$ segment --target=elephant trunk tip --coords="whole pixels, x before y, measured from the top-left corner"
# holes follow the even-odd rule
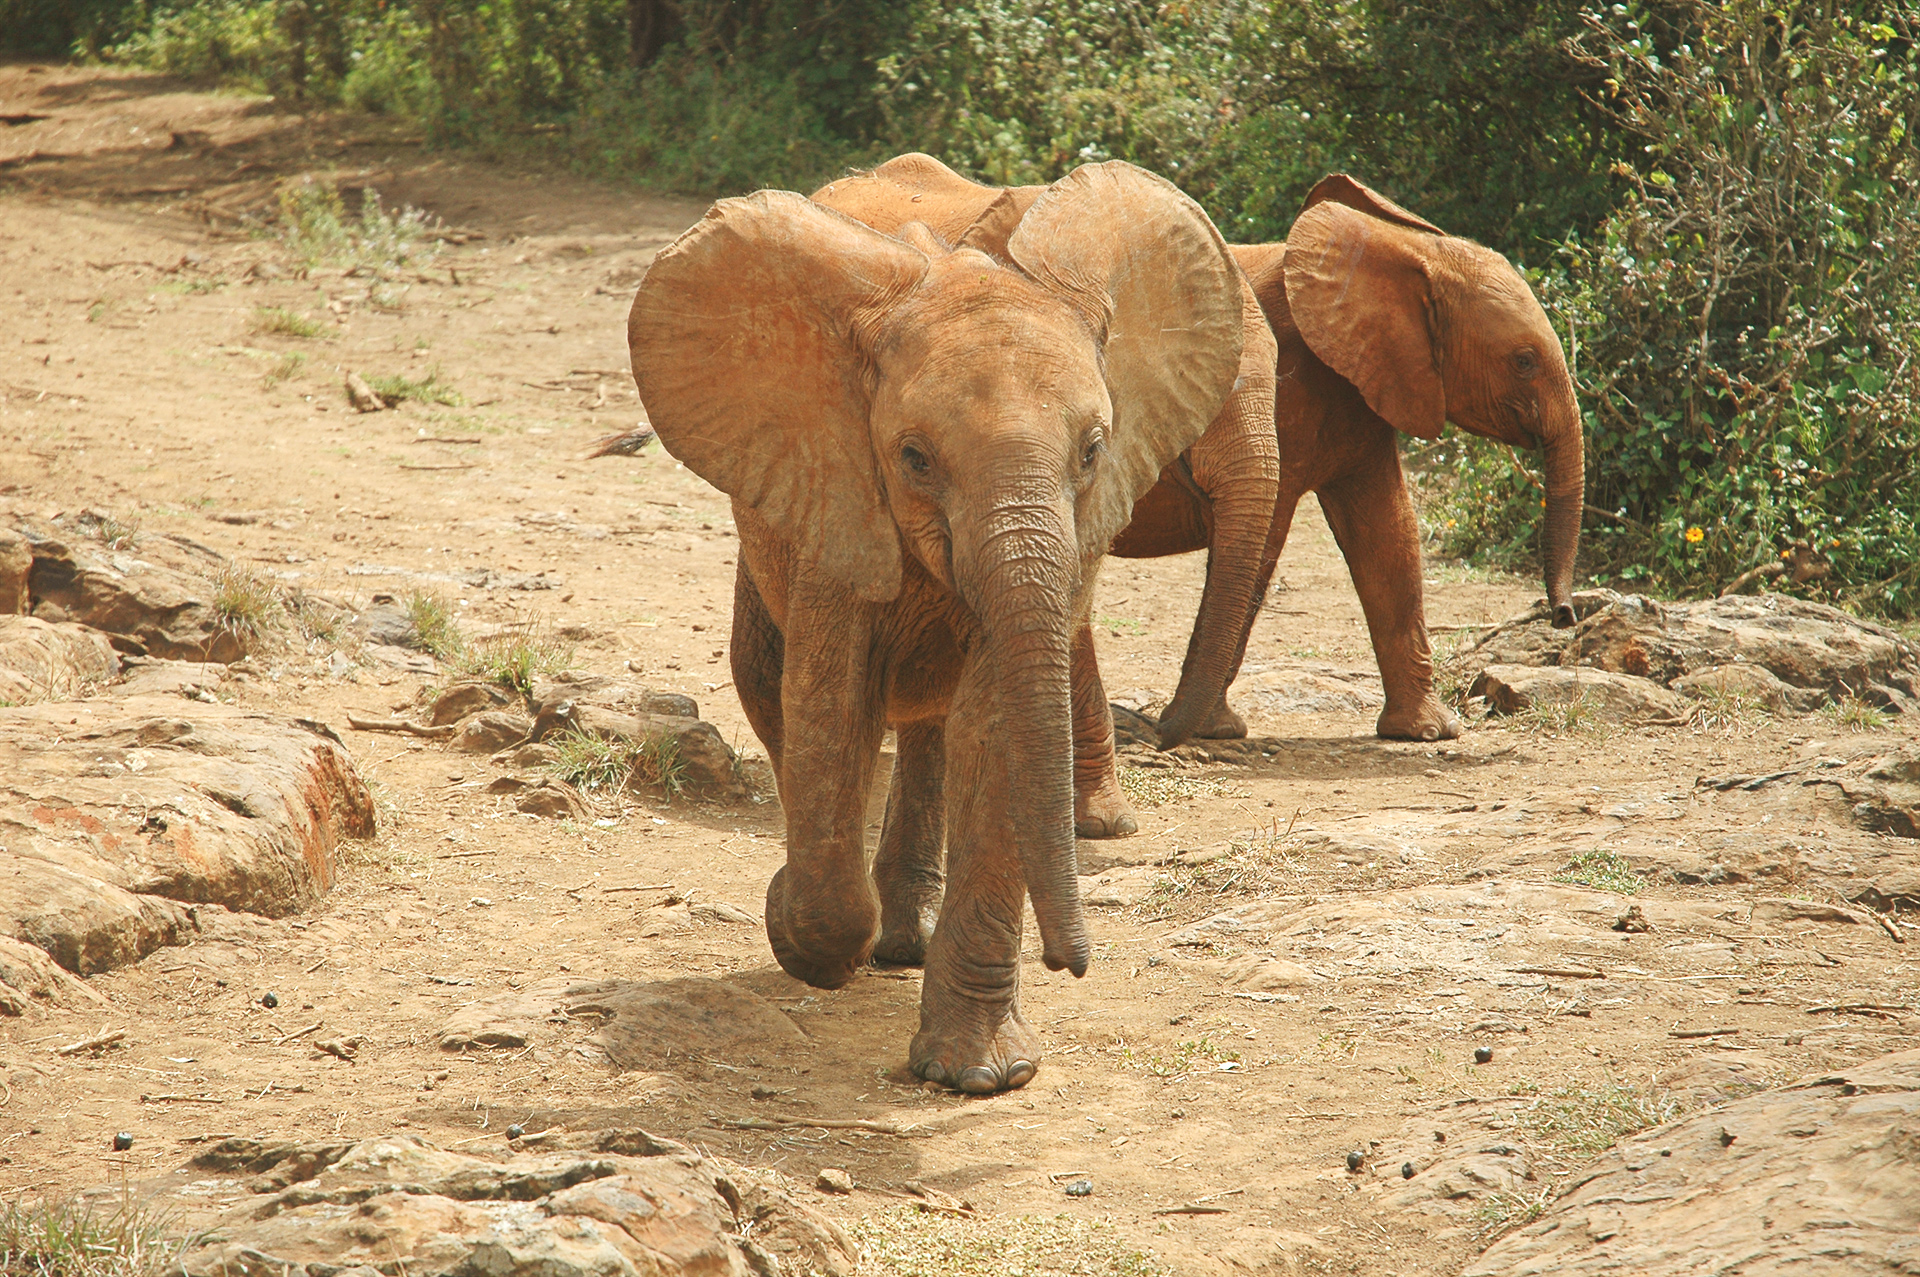
[[[1571,628],[1576,624],[1577,618],[1573,607],[1570,602],[1559,602],[1551,604],[1552,622],[1552,628],[1559,629]]]
[[[1174,701],[1159,718],[1157,722],[1158,748],[1163,751],[1172,749],[1188,741],[1200,727],[1199,715],[1193,712],[1176,696]]]
[[[1090,959],[1090,945],[1083,932],[1069,938],[1064,950],[1049,942],[1043,950],[1043,962],[1049,971],[1067,970],[1076,978],[1084,977],[1089,967]]]

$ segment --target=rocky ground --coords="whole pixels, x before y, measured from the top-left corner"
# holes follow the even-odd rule
[[[929,1091],[904,1070],[918,974],[880,969],[831,994],[797,985],[773,965],[758,920],[763,887],[781,856],[779,806],[727,680],[734,541],[727,503],[658,451],[586,461],[592,442],[641,418],[625,366],[623,315],[634,280],[701,206],[433,152],[384,121],[307,117],[142,76],[15,64],[0,75],[0,509],[0,1199],[155,1200],[212,1235],[184,1259],[194,1273],[264,1254],[334,1270],[330,1237],[391,1277],[488,1260],[503,1271],[1178,1272],[1677,1271],[1689,1250],[1862,1273],[1917,1263],[1920,885],[1920,662],[1911,638],[1777,595],[1674,606],[1592,592],[1574,632],[1529,619],[1532,583],[1432,564],[1427,599],[1454,695],[1481,716],[1458,742],[1384,743],[1370,734],[1380,688],[1345,568],[1309,502],[1234,693],[1253,740],[1123,753],[1142,834],[1081,846],[1098,959],[1083,982],[1029,968],[1025,1004],[1049,1051],[1033,1085],[989,1100]],[[1151,712],[1175,684],[1203,566],[1192,558],[1108,565],[1098,612],[1107,685],[1124,707]],[[338,187],[360,242],[326,240],[313,191]],[[435,224],[357,217],[364,189]]]

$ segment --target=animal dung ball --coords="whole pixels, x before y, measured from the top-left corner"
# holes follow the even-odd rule
[[[1491,1062],[1493,1055],[1492,1048],[1485,1046],[1475,1048],[1473,1056],[1475,1064],[1485,1064]]]
[[[279,1000],[276,993],[269,991],[262,995],[259,1000],[262,1007],[269,1009],[275,1009],[279,1004]]]
[[[1415,1168],[1411,1162],[1407,1162],[1402,1165],[1401,1172],[1403,1179],[1409,1180],[1415,1176]]]
[[[1365,1153],[1356,1150],[1349,1152],[1346,1156],[1346,1168],[1351,1173],[1359,1173],[1365,1161]]]
[[[1093,1184],[1091,1180],[1086,1178],[1071,1180],[1064,1187],[1065,1194],[1072,1197],[1086,1197],[1093,1194]]]
[[[123,1152],[128,1150],[133,1146],[134,1138],[130,1132],[117,1132],[112,1138],[111,1146],[114,1151]]]
[[[517,1123],[506,1128],[505,1135],[509,1141],[516,1141],[522,1138],[525,1133],[524,1128]]]

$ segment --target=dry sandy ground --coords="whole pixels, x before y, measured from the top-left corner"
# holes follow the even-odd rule
[[[926,1091],[903,1068],[917,1012],[917,973],[874,970],[837,993],[812,992],[777,971],[758,926],[689,917],[669,896],[758,908],[782,847],[777,801],[716,809],[627,796],[585,827],[520,816],[483,792],[491,764],[395,736],[347,732],[344,715],[407,708],[434,679],[285,642],[228,685],[240,702],[333,722],[383,799],[389,826],[312,916],[238,924],[92,981],[111,1008],[0,1023],[0,1199],[167,1179],[208,1134],[305,1137],[403,1130],[470,1149],[502,1146],[504,1127],[639,1125],[811,1181],[826,1166],[880,1191],[919,1179],[972,1202],[985,1238],[1017,1216],[1092,1218],[1172,1271],[1456,1272],[1491,1228],[1576,1169],[1631,1103],[1691,1105],[1915,1042],[1915,949],[1814,907],[1900,848],[1854,830],[1817,785],[1717,793],[1694,780],[1885,748],[1912,726],[1858,736],[1823,718],[1565,735],[1488,724],[1439,747],[1373,739],[1378,686],[1357,603],[1321,519],[1305,508],[1234,698],[1270,747],[1254,765],[1192,762],[1136,778],[1162,796],[1132,840],[1081,844],[1088,874],[1239,845],[1232,857],[1167,871],[1146,902],[1092,911],[1098,960],[1083,982],[1029,967],[1025,1007],[1050,1050],[1032,1086],[984,1101]],[[728,738],[757,753],[727,681],[734,538],[726,501],[661,453],[583,463],[590,441],[637,419],[623,341],[629,290],[647,262],[702,206],[429,152],[382,121],[288,118],[259,100],[196,93],[148,77],[0,66],[0,112],[51,116],[0,130],[0,512],[45,517],[88,507],[204,542],[288,584],[348,601],[437,587],[474,626],[535,617],[574,644],[577,665],[692,695]],[[443,1053],[438,1030],[457,1007],[567,974],[649,980],[692,975],[732,978],[787,1010],[806,1042],[619,1073],[575,1050],[586,1030],[552,1025],[526,1049]],[[393,284],[297,264],[241,216],[271,212],[274,183],[308,170],[424,208],[466,234]],[[1107,684],[1117,697],[1151,704],[1173,688],[1203,569],[1192,557],[1108,566],[1100,605]],[[1539,593],[1532,583],[1433,565],[1428,603],[1436,632],[1505,618]],[[1650,934],[1611,929],[1627,899],[1544,890],[1578,854],[1623,853],[1641,870]],[[344,402],[343,373],[426,375],[430,369],[465,402],[360,416]],[[864,1118],[922,1125],[911,1133],[728,1126],[749,1118]],[[896,1200],[868,1189],[822,1202],[842,1218],[895,1220]],[[112,1025],[131,1030],[124,1050],[60,1059],[49,1048]],[[315,339],[255,332],[259,309],[280,306],[323,323]],[[547,591],[472,588],[477,571],[546,575]],[[1718,885],[1680,885],[1670,867],[1705,860],[1735,867]],[[311,1039],[363,1035],[353,1063],[313,1052]],[[1248,905],[1251,919],[1182,935],[1195,920]]]

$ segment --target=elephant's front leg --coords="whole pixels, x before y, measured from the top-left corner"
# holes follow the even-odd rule
[[[1010,797],[1020,780],[1010,774],[1006,750],[996,741],[994,699],[983,672],[974,667],[963,677],[948,719],[948,823],[946,896],[926,957],[920,1028],[910,1048],[910,1066],[916,1075],[966,1092],[983,1094],[1023,1086],[1035,1075],[1041,1056],[1039,1039],[1019,1014],[1021,941],[1027,887],[1016,848]]]
[[[865,808],[884,725],[884,691],[870,665],[872,610],[836,586],[804,580],[798,572],[788,594],[781,689],[783,749],[778,780],[787,823],[787,861],[768,886],[765,923],[775,956],[786,971],[816,987],[836,988],[846,984],[871,955],[880,911],[864,857]]]
[[[946,762],[943,727],[938,721],[906,724],[897,730],[897,751],[880,843],[873,865],[873,875],[880,899],[880,936],[872,954],[877,962],[911,966],[922,965],[939,915],[944,877],[940,861],[945,829],[944,783]]]
[[[1138,821],[1118,781],[1112,715],[1099,671],[1090,625],[1083,621],[1076,630],[1072,652],[1072,700],[1074,752],[1075,830],[1078,837],[1089,839],[1118,838],[1138,832]]]
[[[1318,491],[1319,499],[1335,539],[1345,557],[1363,607],[1384,686],[1386,704],[1376,724],[1380,737],[1429,741],[1457,737],[1463,728],[1458,717],[1435,696],[1430,642],[1424,619],[1422,568],[1418,523],[1405,487],[1394,437],[1381,425],[1382,446],[1369,448],[1360,465]]]

